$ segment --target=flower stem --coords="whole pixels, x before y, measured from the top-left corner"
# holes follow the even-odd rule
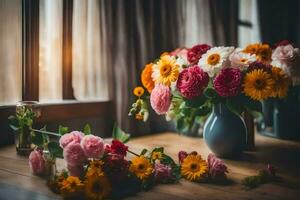
[[[31,128],[30,129],[30,130],[36,132],[50,135],[54,136],[61,137],[61,135],[56,133],[47,131],[39,130]]]
[[[128,152],[134,155],[139,157],[141,155],[137,155],[139,154],[133,152],[129,150],[127,150]]]

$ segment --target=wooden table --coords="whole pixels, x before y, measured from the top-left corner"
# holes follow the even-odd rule
[[[127,198],[129,199],[158,200],[158,199],[165,200],[170,199],[174,200],[181,199],[203,199],[207,200],[218,199],[222,200],[231,199],[248,200],[275,199],[286,200],[291,199],[300,200],[300,142],[285,141],[269,138],[258,135],[256,137],[256,150],[251,152],[246,152],[240,160],[224,160],[229,168],[228,178],[233,182],[225,186],[218,185],[193,183],[182,180],[179,184],[159,185],[149,191],[139,193],[135,196]],[[62,199],[57,195],[52,193],[47,187],[44,180],[38,177],[31,175],[29,171],[27,158],[16,155],[14,146],[0,148],[0,200],[7,200],[5,199],[14,200],[24,199],[29,200],[40,199],[44,200],[53,199]],[[203,140],[198,138],[190,138],[178,135],[174,133],[164,133],[132,139],[128,144],[132,151],[140,152],[144,148],[151,148],[159,146],[165,147],[165,151],[177,160],[177,153],[181,150],[191,151],[195,150],[206,157],[210,152]],[[243,189],[240,183],[243,178],[247,176],[256,174],[258,170],[264,167],[268,163],[275,165],[278,169],[278,175],[282,178],[282,182],[277,182],[265,184],[255,189],[247,191]]]

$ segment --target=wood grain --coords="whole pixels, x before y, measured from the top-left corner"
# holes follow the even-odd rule
[[[210,200],[217,199],[241,199],[239,200],[262,199],[270,200],[277,199],[299,199],[300,195],[300,162],[299,158],[300,152],[300,143],[296,142],[279,140],[256,135],[256,149],[251,152],[247,152],[238,160],[224,160],[229,168],[229,172],[228,176],[230,183],[225,185],[221,185],[198,183],[193,183],[183,180],[176,184],[171,184],[159,185],[149,191],[138,193],[137,195],[127,198],[133,200],[137,199],[150,200],[160,200],[170,199],[174,200],[185,199],[206,199]],[[0,149],[0,184],[7,184],[16,187],[16,191],[21,187],[22,189],[48,197],[56,199],[60,197],[48,190],[44,180],[31,174],[28,168],[27,159],[23,157],[16,155],[14,147],[11,146]],[[196,150],[205,158],[210,152],[202,139],[190,138],[172,133],[159,134],[132,139],[129,143],[130,150],[134,151],[138,153],[144,148],[151,148],[159,146],[165,147],[165,151],[169,154],[176,160],[178,151],[182,150],[191,151]],[[278,169],[278,174],[283,181],[265,184],[253,190],[247,191],[242,188],[240,183],[243,178],[247,176],[256,174],[258,170],[264,167],[268,163],[275,165]],[[62,160],[58,160],[57,164],[60,169],[66,164]]]

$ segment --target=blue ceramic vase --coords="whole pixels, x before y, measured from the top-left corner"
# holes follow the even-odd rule
[[[213,153],[219,157],[226,158],[230,158],[235,157],[240,155],[245,148],[246,144],[246,138],[247,131],[245,123],[242,117],[230,111],[225,104],[222,103],[214,105],[213,110],[206,122],[204,126],[204,139],[206,143]]]

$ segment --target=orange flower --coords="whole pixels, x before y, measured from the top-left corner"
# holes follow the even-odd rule
[[[166,55],[169,55],[169,52],[164,52],[159,56],[162,57]]]
[[[272,50],[268,44],[261,44],[257,43],[255,44],[251,44],[246,47],[243,51],[244,53],[255,54],[258,60],[259,61],[263,62],[268,63],[271,61]]]
[[[144,89],[141,87],[135,87],[133,91],[134,95],[138,97],[141,97],[144,93]]]
[[[272,93],[272,97],[276,97],[283,98],[286,96],[287,96],[288,91],[291,81],[287,74],[280,68],[276,67],[272,67],[272,75],[271,73],[272,78],[274,81],[274,85]]]
[[[152,69],[153,63],[150,63],[146,65],[141,74],[141,80],[143,85],[147,90],[150,94],[151,93],[154,87],[154,80],[153,82],[151,75],[152,77]]]
[[[245,53],[253,54],[257,54],[258,50],[260,46],[260,44],[258,43],[254,44],[251,44],[246,47],[243,51]]]

